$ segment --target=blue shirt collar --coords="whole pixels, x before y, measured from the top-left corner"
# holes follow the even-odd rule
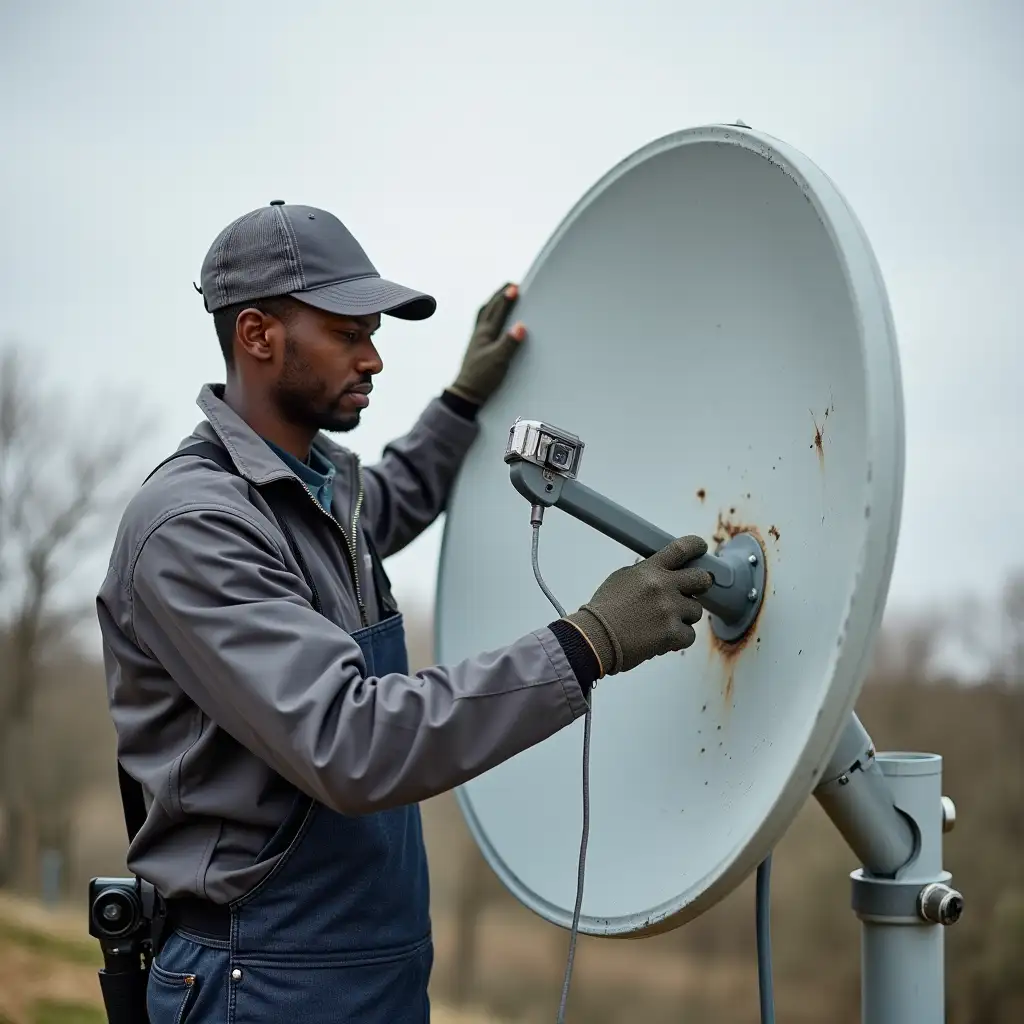
[[[300,479],[314,498],[323,506],[326,511],[330,512],[331,500],[336,469],[325,457],[314,448],[311,448],[308,462],[303,462],[265,438],[264,441]]]

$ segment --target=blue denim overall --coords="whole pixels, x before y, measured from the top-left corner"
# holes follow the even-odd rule
[[[267,1024],[285,1021],[306,1024],[428,1024],[430,1015],[427,987],[433,962],[427,865],[417,804],[355,817],[335,813],[303,795],[264,852],[269,855],[286,843],[286,852],[267,878],[231,905],[230,939],[214,939],[181,930],[171,933],[153,964],[147,991],[151,1024]],[[403,620],[400,613],[352,634],[364,654],[367,675],[409,672]]]

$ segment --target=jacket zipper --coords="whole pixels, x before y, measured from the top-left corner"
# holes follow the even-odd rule
[[[366,626],[368,622],[362,597],[358,567],[358,554],[357,550],[358,540],[357,525],[364,498],[364,491],[362,469],[358,456],[353,456],[358,483],[357,497],[353,507],[351,522],[351,535],[352,539],[351,554],[357,601],[360,612],[362,624]]]
[[[362,471],[358,457],[354,457],[359,485],[351,520],[351,532],[352,540],[338,521],[303,484],[302,489],[318,509],[334,523],[344,540],[355,587],[357,604],[359,609],[361,625],[365,627],[369,624],[362,595],[357,555],[355,549],[355,541],[359,516],[363,502],[364,493]]]

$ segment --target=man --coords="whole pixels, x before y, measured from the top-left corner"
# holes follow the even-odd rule
[[[356,427],[382,363],[373,339],[383,314],[418,321],[434,313],[434,298],[383,279],[339,219],[322,210],[276,202],[238,218],[216,238],[203,263],[200,289],[224,350],[227,384],[203,386],[197,401],[206,419],[147,480],[125,510],[97,603],[120,764],[145,794],[145,820],[129,847],[129,867],[156,887],[168,905],[168,934],[150,973],[147,1002],[153,1024],[193,1022],[400,1024],[429,1021],[427,988],[432,959],[426,864],[417,801],[451,789],[557,732],[585,713],[593,681],[692,643],[702,609],[694,598],[713,582],[687,563],[707,550],[702,538],[684,537],[645,561],[615,571],[582,609],[491,652],[410,675],[401,620],[380,561],[406,546],[439,515],[476,432],[475,413],[497,388],[526,332],[521,324],[501,333],[518,292],[505,286],[481,309],[457,379],[371,467],[323,435]]]

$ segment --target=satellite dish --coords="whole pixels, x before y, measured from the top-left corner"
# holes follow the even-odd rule
[[[705,615],[694,647],[600,682],[593,697],[590,833],[580,931],[602,936],[638,936],[677,928],[724,898],[768,855],[813,791],[851,716],[887,595],[900,521],[904,457],[902,392],[894,330],[881,274],[860,224],[836,187],[806,156],[776,139],[743,126],[714,125],[677,132],[642,148],[605,175],[564,219],[524,279],[515,313],[530,334],[503,387],[480,414],[481,435],[466,460],[447,512],[437,589],[436,650],[445,663],[510,642],[554,617],[531,572],[529,507],[512,488],[504,459],[511,424],[520,417],[545,421],[578,435],[586,446],[579,474],[586,484],[673,535],[700,533],[713,552],[737,533],[755,537],[765,558],[764,594],[755,621],[740,638],[722,639]],[[576,898],[582,721],[459,788],[457,797],[469,827],[492,869],[519,900],[547,920],[569,928]],[[553,509],[541,534],[541,560],[547,584],[569,611],[586,601],[609,572],[635,558],[622,544]]]

